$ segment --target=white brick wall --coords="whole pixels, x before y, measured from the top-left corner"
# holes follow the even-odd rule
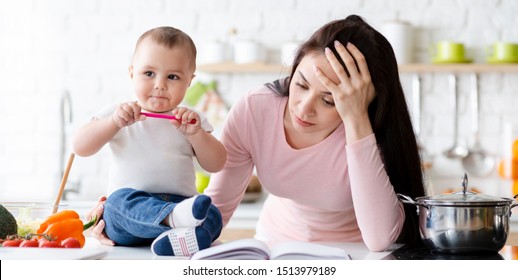
[[[279,50],[282,43],[293,40],[304,40],[317,28],[328,21],[353,13],[363,16],[375,27],[379,27],[383,21],[397,18],[409,21],[418,31],[415,56],[419,62],[429,62],[428,46],[441,39],[455,39],[465,43],[469,53],[479,63],[484,63],[484,47],[497,40],[518,41],[518,0],[431,0],[427,1],[397,0],[335,0],[317,1],[311,0],[213,1],[155,0],[151,1],[123,0],[0,0],[0,200],[53,200],[60,179],[59,163],[69,157],[59,158],[59,105],[61,93],[66,89],[71,93],[73,106],[73,122],[67,129],[68,136],[102,106],[108,103],[132,99],[127,67],[137,37],[147,29],[160,25],[170,25],[178,27],[191,35],[200,49],[204,43],[214,40],[228,40],[230,28],[237,28],[236,38],[253,38],[268,48],[268,60],[275,63],[280,57]],[[449,103],[446,74],[424,74],[422,78],[423,97],[422,138],[428,151],[436,156],[432,174],[436,185],[453,183],[441,180],[454,178],[453,185],[462,172],[459,162],[446,159],[440,154],[453,144],[453,112]],[[502,121],[507,118],[517,118],[518,86],[517,74],[488,73],[480,76],[482,145],[495,154],[501,154]],[[70,182],[81,181],[81,193],[71,199],[95,199],[102,194],[106,184],[107,156],[105,149],[91,158],[76,158],[70,176]],[[199,72],[199,80],[218,79],[220,91],[229,103],[247,91],[279,77],[279,73],[263,74],[219,75],[213,76]],[[470,144],[469,75],[459,75],[461,101],[461,142]],[[495,189],[500,185],[494,175],[479,182]],[[411,75],[407,73],[400,78],[410,98]]]

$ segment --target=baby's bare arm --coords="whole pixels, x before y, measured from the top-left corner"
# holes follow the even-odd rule
[[[135,102],[129,102],[125,103],[121,103],[110,117],[99,119],[94,118],[94,119],[79,129],[77,133],[74,135],[73,144],[73,149],[76,154],[80,156],[90,156],[98,152],[104,145],[110,141],[119,130],[121,128],[133,124],[138,121],[144,120],[146,117],[140,114],[142,108]]]
[[[205,170],[212,173],[220,171],[224,167],[226,160],[227,155],[226,150],[221,142],[217,139],[211,134],[201,129],[199,132],[193,135],[187,136],[188,139],[193,147],[198,161],[201,167]]]
[[[79,129],[75,134],[73,138],[73,149],[76,154],[80,156],[90,156],[98,152],[106,143],[110,141],[113,137],[119,130],[119,129],[115,124],[113,120],[109,117],[104,119],[93,119],[88,123]]]

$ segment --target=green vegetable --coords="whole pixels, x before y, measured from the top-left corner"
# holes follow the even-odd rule
[[[22,207],[18,209],[19,212],[17,217],[16,218],[18,229],[17,234],[20,236],[25,236],[28,234],[35,233],[36,231],[39,227],[42,221],[42,219],[36,219],[32,217],[32,212],[31,208],[27,207]]]
[[[16,220],[14,216],[2,205],[0,205],[0,238],[4,239],[9,235],[13,235],[17,234],[17,230],[18,228]]]

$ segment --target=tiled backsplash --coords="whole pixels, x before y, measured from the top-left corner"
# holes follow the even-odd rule
[[[72,123],[65,128],[68,144],[72,132],[105,104],[133,99],[127,69],[136,39],[144,30],[161,25],[170,25],[180,28],[192,36],[201,51],[205,43],[216,40],[229,40],[229,29],[237,29],[236,38],[253,39],[267,47],[267,62],[278,63],[281,45],[286,42],[303,40],[325,22],[354,13],[361,15],[376,28],[387,20],[398,19],[410,22],[416,31],[415,62],[429,63],[429,46],[442,39],[451,39],[463,42],[476,63],[484,63],[485,46],[499,40],[518,42],[517,25],[518,2],[513,0],[474,1],[470,0],[387,1],[379,0],[326,1],[298,0],[279,1],[273,0],[252,1],[212,0],[195,1],[167,0],[144,1],[110,0],[22,0],[17,1],[0,1],[0,78],[0,200],[50,200],[56,193],[60,179],[60,161],[67,161],[69,150],[60,159],[60,99],[65,90],[70,91],[72,104]],[[435,156],[432,172],[433,184],[449,187],[463,174],[459,161],[444,158],[440,155],[453,144],[453,111],[449,103],[447,73],[421,74],[423,99],[421,133],[420,137],[428,152]],[[480,73],[481,142],[484,148],[497,155],[501,154],[502,124],[505,119],[517,119],[518,73]],[[106,150],[102,150],[99,154],[89,158],[76,157],[69,178],[70,182],[78,182],[79,194],[71,192],[68,198],[94,200],[105,190],[108,163]],[[212,75],[198,72],[198,80],[218,79],[219,91],[230,105],[240,96],[266,82],[281,77],[278,73],[252,74],[248,73]],[[462,144],[471,145],[471,121],[469,98],[469,74],[458,75],[460,95],[460,138]],[[401,78],[411,104],[411,74],[403,74]],[[496,173],[488,179],[473,178],[474,183],[496,186]]]

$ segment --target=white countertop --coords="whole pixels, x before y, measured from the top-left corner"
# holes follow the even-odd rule
[[[130,247],[101,245],[98,240],[92,237],[87,237],[85,245],[82,249],[44,248],[16,248],[4,247],[0,248],[0,259],[5,260],[68,260],[91,259],[114,260],[188,260],[189,258],[185,257],[163,256],[156,256],[151,251],[150,246]],[[319,243],[324,245],[341,248],[345,250],[350,255],[353,260],[378,260],[388,256],[391,252],[399,247],[398,245],[393,246],[390,250],[379,252],[370,252],[363,243],[348,243]],[[221,243],[217,240],[215,244]]]
[[[98,244],[97,240],[89,238],[84,248],[103,248],[107,253],[99,259],[110,260],[127,260],[131,259],[136,260],[154,260],[175,259],[184,260],[189,258],[183,257],[175,257],[155,256],[150,250],[149,246],[141,247],[133,247],[107,246]],[[320,243],[322,244],[334,247],[342,248],[350,255],[353,260],[379,260],[389,255],[394,250],[400,246],[396,245],[389,250],[381,252],[372,252],[368,250],[366,246],[362,243],[345,242],[343,243]]]

